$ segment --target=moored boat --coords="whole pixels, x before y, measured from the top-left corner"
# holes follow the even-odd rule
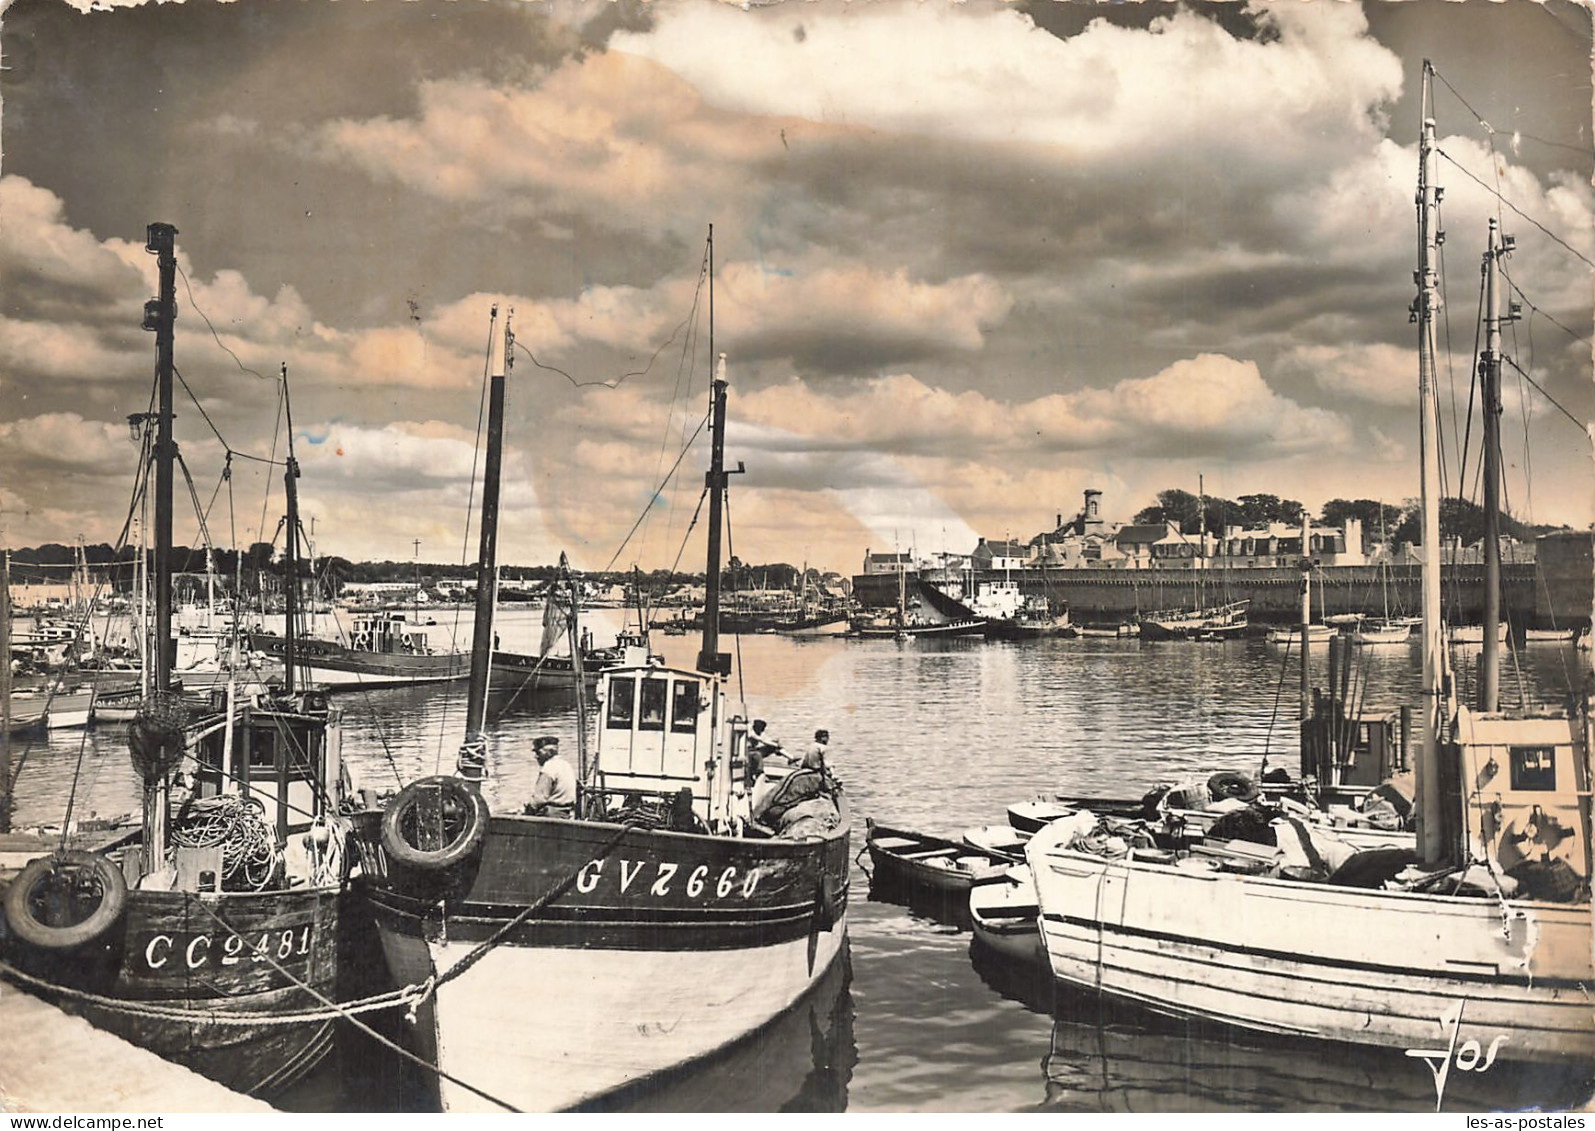
[[[347,823],[338,814],[350,793],[339,754],[336,714],[321,695],[295,691],[291,677],[280,697],[243,703],[228,691],[197,707],[172,692],[170,650],[154,649],[152,688],[129,727],[129,750],[144,787],[142,824],[73,842],[70,802],[62,836],[49,838],[5,887],[0,925],[0,973],[8,981],[237,1091],[270,1096],[298,1081],[326,1056],[337,1020],[339,908],[348,874]],[[161,296],[147,307],[145,327],[157,332],[157,410],[146,418],[155,489],[154,640],[170,639],[172,491],[175,444],[172,438],[172,331],[175,314],[175,228],[158,223],[149,227],[147,249],[159,256]],[[298,532],[293,479],[298,472],[289,443],[287,466],[290,532]],[[173,814],[171,792],[176,781],[190,792]],[[290,537],[287,560],[293,577],[299,539]]]
[[[970,888],[968,910],[973,937],[1002,960],[1018,965],[1046,967],[1046,953],[1042,945],[1038,919],[1040,914],[1029,864],[1016,864],[1004,870],[1000,882],[986,883]]]
[[[1586,988],[1593,978],[1590,943],[1592,697],[1581,690],[1573,710],[1502,712],[1494,685],[1497,593],[1487,585],[1477,708],[1454,705],[1442,637],[1439,555],[1426,554],[1423,569],[1423,742],[1417,760],[1415,849],[1380,847],[1333,859],[1282,839],[1278,850],[1231,844],[1234,851],[1165,857],[1105,854],[1065,825],[1039,830],[1028,847],[1052,973],[1059,981],[1180,1017],[1208,1019],[1245,1029],[1385,1048],[1444,1063],[1461,1048],[1480,1061],[1523,1060],[1587,1066],[1595,1052]],[[1438,194],[1431,180],[1436,126],[1429,114],[1431,68],[1425,63],[1420,175],[1418,300],[1422,471],[1420,490],[1423,545],[1439,545],[1439,513],[1433,340]],[[1504,245],[1492,219],[1485,267],[1488,348],[1479,367],[1485,405],[1499,404],[1499,326],[1495,296]],[[1484,450],[1486,578],[1498,573],[1499,440],[1487,411]]]
[[[1249,600],[1243,600],[1216,606],[1149,613],[1142,616],[1140,622],[1140,635],[1143,640],[1209,640],[1226,639],[1243,635],[1248,628],[1247,611]]]
[[[727,383],[722,362],[711,383],[708,586],[702,650],[692,670],[651,663],[608,669],[600,678],[596,749],[587,757],[585,719],[578,724],[578,786],[566,812],[492,813],[479,785],[500,755],[488,752],[484,704],[491,624],[507,337],[495,331],[475,630],[466,736],[455,774],[413,781],[378,815],[360,818],[361,888],[372,907],[388,963],[399,978],[426,989],[416,1004],[415,1051],[440,1070],[440,1101],[447,1110],[554,1110],[588,1103],[730,1045],[781,1015],[821,980],[845,946],[850,820],[845,794],[823,764],[782,771],[770,765],[752,784],[746,780],[746,712],[732,710],[729,655],[719,651],[719,579]]]
[[[302,639],[295,641],[295,660],[306,679],[325,690],[348,690],[374,686],[426,684],[463,679],[468,673],[467,655],[453,649],[434,649],[426,626],[411,623],[402,612],[383,612],[354,617],[347,640]],[[280,659],[285,658],[288,644],[283,635],[256,631],[246,635],[249,650]]]

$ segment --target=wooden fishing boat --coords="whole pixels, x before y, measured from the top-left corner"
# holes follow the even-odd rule
[[[0,902],[0,976],[100,1026],[241,1092],[270,1096],[300,1079],[327,1055],[336,1022],[338,915],[348,873],[347,824],[337,813],[350,797],[339,754],[336,714],[321,694],[295,691],[291,672],[282,696],[243,704],[225,692],[198,708],[171,692],[170,653],[156,648],[152,692],[129,727],[129,748],[144,785],[143,824],[109,836],[98,832],[76,845],[69,836],[57,837],[11,879]],[[170,639],[173,444],[172,368],[176,229],[154,223],[146,246],[159,257],[161,297],[147,307],[145,327],[157,331],[157,413],[151,414],[156,512],[154,640]],[[298,474],[290,442],[286,473],[290,531],[298,531],[293,478]],[[174,773],[191,791],[174,815],[171,810]],[[298,538],[289,538],[287,562],[294,577]]]
[[[307,680],[326,690],[350,690],[372,686],[424,684],[460,680],[469,674],[466,654],[452,649],[434,649],[426,626],[414,624],[401,612],[382,612],[355,617],[347,641],[312,639],[295,640],[295,659]],[[250,651],[281,659],[287,655],[288,641],[280,634],[253,632],[246,634]]]
[[[1219,640],[1244,635],[1248,626],[1246,611],[1250,601],[1242,600],[1221,605],[1194,609],[1150,613],[1142,616],[1140,622],[1140,635],[1143,640]]]
[[[1045,967],[1047,962],[1038,922],[1040,912],[1029,864],[1018,864],[1003,870],[1000,882],[984,883],[970,888],[968,909],[973,937],[996,956],[1015,965]]]
[[[750,785],[746,779],[746,712],[732,705],[729,655],[719,650],[719,591],[727,385],[722,359],[711,384],[707,594],[702,647],[695,669],[650,664],[608,669],[600,679],[596,751],[586,751],[585,698],[579,696],[577,795],[572,816],[491,812],[479,786],[500,755],[487,750],[484,706],[491,627],[507,337],[495,329],[476,616],[466,737],[455,774],[413,781],[379,814],[357,817],[362,865],[359,887],[372,908],[390,969],[417,988],[415,1051],[439,1069],[441,1105],[448,1110],[551,1110],[579,1106],[721,1049],[766,1025],[804,997],[842,953],[846,935],[850,815],[843,789],[823,767],[766,772]]]
[[[973,885],[999,878],[1013,861],[1004,856],[975,848],[967,843],[880,824],[870,820],[868,824],[867,844],[872,866],[872,891],[911,897],[921,895],[964,897]]]
[[[1052,973],[1059,981],[1181,1017],[1204,1018],[1240,1028],[1385,1048],[1444,1061],[1465,1047],[1475,1059],[1544,1061],[1587,1067],[1595,1053],[1587,988],[1595,976],[1590,945],[1592,696],[1582,692],[1571,711],[1505,712],[1498,708],[1495,619],[1500,595],[1487,587],[1477,709],[1451,703],[1442,625],[1439,555],[1428,554],[1423,566],[1423,742],[1417,758],[1416,851],[1359,853],[1329,871],[1321,860],[1284,868],[1265,858],[1247,866],[1194,856],[1157,860],[1099,855],[1058,824],[1039,830],[1028,846]],[[1431,68],[1425,63],[1419,187],[1420,413],[1435,421],[1432,336],[1436,299],[1437,191],[1431,180],[1436,126],[1429,114]],[[1486,405],[1498,403],[1500,321],[1495,298],[1504,248],[1492,219],[1485,269],[1488,348],[1480,367]],[[1485,413],[1485,577],[1498,573],[1499,436],[1490,412]],[[1439,545],[1439,459],[1435,437],[1423,428],[1420,491],[1424,545]]]

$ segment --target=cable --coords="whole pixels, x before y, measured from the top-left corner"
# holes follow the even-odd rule
[[[581,381],[562,369],[541,362],[523,343],[517,341],[513,344],[522,350],[536,367],[559,374],[567,379],[575,388],[598,387],[616,389],[629,378],[645,376],[652,368],[659,355],[674,341],[676,337],[692,318],[692,313],[690,312],[675,328],[667,339],[656,348],[644,369],[627,372],[606,380]],[[693,310],[697,309],[695,300]]]
[[[176,268],[183,279],[191,305],[206,324],[218,346],[232,358],[241,371],[250,374],[263,381],[268,379],[259,372],[244,365],[235,353],[222,342],[213,324],[195,299],[190,281],[179,263]]]
[[[1490,193],[1514,213],[1531,224],[1554,242],[1587,265],[1595,269],[1595,262],[1570,245],[1566,241],[1511,202],[1500,190],[1491,187],[1444,151],[1436,146],[1435,151],[1470,179]]]

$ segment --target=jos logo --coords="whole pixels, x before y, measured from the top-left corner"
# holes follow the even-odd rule
[[[1441,1015],[1439,1019],[1442,1028],[1449,1031],[1448,1047],[1443,1049],[1407,1049],[1406,1056],[1425,1060],[1433,1074],[1437,1093],[1436,1112],[1441,1110],[1446,1083],[1453,1066],[1461,1072],[1485,1072],[1493,1065],[1500,1047],[1509,1040],[1508,1034],[1497,1034],[1486,1049],[1477,1039],[1469,1039],[1457,1045],[1464,1002],[1459,1002],[1454,1008]]]

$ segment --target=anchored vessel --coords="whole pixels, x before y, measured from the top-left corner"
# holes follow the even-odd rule
[[[291,664],[284,694],[242,704],[230,688],[215,691],[208,703],[185,700],[171,691],[172,397],[175,227],[151,224],[146,248],[159,257],[161,296],[146,307],[145,328],[157,333],[158,411],[153,418],[156,507],[153,640],[153,690],[131,722],[129,746],[144,786],[143,829],[100,831],[88,847],[68,847],[68,838],[34,847],[37,855],[5,888],[0,926],[0,973],[69,1011],[238,1091],[269,1095],[300,1079],[328,1053],[336,1014],[339,905],[348,872],[347,821],[336,816],[349,792],[339,756],[337,717],[320,694],[294,691]],[[286,477],[291,531],[298,531],[293,479],[298,473],[290,445]],[[169,792],[179,780],[193,791],[174,816]],[[32,838],[0,837],[0,848],[14,859]],[[297,540],[289,538],[290,578],[297,562]],[[293,586],[289,586],[289,624],[294,621]]]
[[[469,671],[465,653],[433,649],[426,628],[407,622],[402,613],[380,613],[354,618],[347,643],[332,640],[300,639],[294,642],[295,660],[308,680],[327,690],[352,689],[369,686],[446,682],[465,678]],[[289,642],[281,635],[254,631],[247,636],[250,650],[287,660]]]
[[[733,713],[726,681],[731,658],[718,650],[721,514],[727,479],[723,456],[727,385],[722,361],[712,383],[708,587],[702,650],[693,670],[644,663],[606,670],[600,679],[595,751],[582,747],[573,817],[491,813],[479,790],[487,765],[484,726],[507,334],[494,336],[477,612],[467,736],[456,775],[422,779],[406,787],[381,814],[357,818],[363,871],[359,884],[373,907],[389,965],[400,979],[427,988],[417,1010],[416,1050],[439,1068],[441,1104],[448,1110],[554,1110],[586,1102],[716,1050],[763,1026],[797,1002],[827,971],[844,947],[850,816],[842,790],[822,766],[746,781],[746,719]]]
[[[1450,703],[1440,612],[1439,554],[1425,554],[1423,589],[1424,727],[1417,772],[1417,852],[1392,849],[1263,873],[1263,867],[1133,850],[1114,859],[1088,850],[1065,825],[1043,827],[1028,845],[1051,970],[1058,980],[1179,1016],[1211,1018],[1245,1028],[1446,1056],[1466,1046],[1481,1056],[1588,1063],[1595,1052],[1591,1007],[1591,701],[1585,693],[1566,711],[1502,712],[1496,703],[1498,594],[1486,591],[1479,703],[1474,710]],[[1431,68],[1426,61],[1419,187],[1419,321],[1423,543],[1440,544],[1432,321],[1439,302],[1434,268],[1436,191],[1431,178],[1435,125],[1428,115]],[[1489,346],[1479,370],[1484,383],[1486,523],[1498,514],[1499,323],[1494,281],[1506,251],[1492,220],[1486,267]],[[1490,549],[1500,543],[1487,525],[1485,577],[1493,584]]]

